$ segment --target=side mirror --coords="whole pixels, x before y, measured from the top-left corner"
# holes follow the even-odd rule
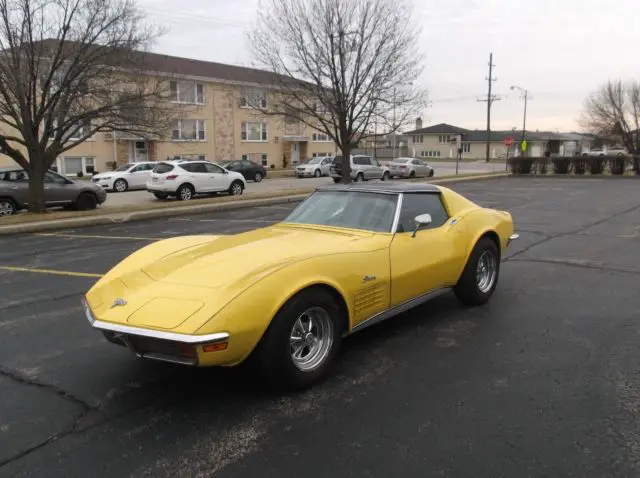
[[[418,230],[421,226],[429,225],[432,221],[431,215],[429,214],[422,214],[417,216],[414,219],[416,223],[416,226],[413,232],[411,237],[415,237]]]

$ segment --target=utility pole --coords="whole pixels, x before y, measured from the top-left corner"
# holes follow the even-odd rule
[[[486,154],[486,162],[490,161],[491,123],[491,106],[494,101],[498,101],[501,99],[497,96],[492,94],[492,83],[498,79],[492,77],[493,69],[494,65],[492,61],[492,51],[489,58],[489,75],[485,78],[488,82],[488,93],[486,99],[478,100],[480,102],[487,102],[487,125]]]

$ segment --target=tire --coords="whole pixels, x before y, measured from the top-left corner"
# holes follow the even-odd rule
[[[319,382],[326,377],[340,346],[342,334],[343,312],[332,296],[323,289],[311,288],[302,291],[291,298],[280,310],[273,319],[251,357],[259,372],[271,386],[280,389],[297,390],[307,388]],[[309,314],[315,318],[315,323],[307,330]],[[292,340],[296,333],[301,335],[295,335],[301,340]],[[295,350],[296,344],[303,345]],[[300,351],[299,358],[294,357]],[[313,338],[320,339],[314,343]],[[301,334],[307,331],[306,337]]]
[[[16,204],[12,199],[8,198],[0,198],[0,217],[9,216],[13,215],[17,212],[18,208]]]
[[[256,172],[254,175],[253,180],[256,182],[261,182],[263,178],[262,174],[260,172]]]
[[[157,199],[167,199],[169,195],[166,193],[155,192],[154,195]]]
[[[242,182],[238,180],[234,180],[229,187],[229,194],[232,195],[241,195],[243,192],[244,187],[243,186]]]
[[[341,181],[341,179],[339,178],[333,178],[333,182],[336,183],[340,183]]]
[[[314,177],[318,178],[322,175],[320,170],[318,169],[316,169],[314,173]]]
[[[430,170],[429,175],[427,176],[432,177],[434,176],[434,170],[432,170],[434,169]]]
[[[195,191],[192,185],[190,184],[182,184],[177,190],[176,192],[178,200],[180,200],[184,201],[193,199],[195,195]]]
[[[497,285],[500,269],[500,255],[499,250],[495,242],[488,237],[482,237],[475,246],[473,250],[458,282],[454,288],[454,292],[459,301],[465,305],[470,306],[477,306],[486,303],[492,295]],[[488,275],[484,277],[485,281],[483,281],[482,270],[479,274],[478,267],[481,260],[488,269]]]
[[[364,181],[364,175],[361,173],[359,173],[356,175],[355,182],[360,182]]]
[[[118,179],[114,182],[113,189],[116,192],[124,192],[128,190],[128,184],[126,180],[122,179]]]
[[[416,176],[415,171],[411,171],[409,177],[409,179],[414,179]]]
[[[76,208],[81,211],[90,210],[96,209],[98,203],[97,198],[94,194],[85,192],[80,194],[76,200]]]
[[[386,181],[390,179],[390,173],[387,171],[385,171],[381,179],[382,181]]]

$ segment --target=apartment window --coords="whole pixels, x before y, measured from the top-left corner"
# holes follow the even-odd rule
[[[198,104],[204,104],[204,85],[193,81],[170,81],[170,92],[172,101],[179,103]]]
[[[330,142],[331,140],[328,134],[322,133],[313,133],[312,136],[312,141],[315,142]]]
[[[64,157],[58,158],[56,168],[60,174],[68,176],[76,176],[79,172],[85,175],[91,175],[95,170],[95,159],[92,157],[82,157],[68,156]]]
[[[264,109],[267,108],[267,96],[265,92],[259,91],[253,92],[241,95],[239,105],[243,108],[260,108]]]
[[[331,153],[325,152],[318,152],[316,153],[312,153],[312,157],[327,157],[332,155]]]
[[[450,140],[450,135],[440,135],[439,138],[439,143],[448,143]]]
[[[241,160],[255,162],[253,163],[258,163],[265,167],[268,165],[268,154],[264,153],[247,153],[241,155]]]
[[[174,128],[172,132],[172,139],[180,141],[202,141],[206,140],[205,125],[203,120],[179,120]]]
[[[261,157],[260,162],[262,166],[266,167],[268,164],[268,155],[266,154],[261,154],[260,157]]]
[[[462,152],[465,153],[470,153],[471,151],[471,144],[469,143],[463,143],[462,146]]]
[[[242,122],[241,129],[241,140],[246,141],[267,141],[268,137],[267,127],[267,123],[253,122]]]
[[[413,138],[412,139],[413,143],[423,143],[423,139],[424,139],[423,135],[415,135],[411,137]]]

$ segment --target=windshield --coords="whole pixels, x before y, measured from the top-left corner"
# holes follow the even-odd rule
[[[392,161],[394,163],[406,163],[410,160],[407,158],[397,158]]]
[[[348,191],[318,191],[308,198],[291,213],[283,222],[287,223],[308,224],[348,228],[387,233],[391,231],[398,196],[394,194],[388,194]]]
[[[153,172],[157,174],[164,174],[169,172],[173,170],[174,166],[168,163],[160,163],[154,168]]]
[[[315,157],[311,159],[305,164],[318,164],[325,158],[319,157]]]
[[[132,167],[134,165],[130,163],[122,166],[116,169],[115,171],[120,172],[126,171]]]
[[[334,157],[333,162],[332,164],[336,165],[341,164],[342,160],[342,155],[338,155]]]

